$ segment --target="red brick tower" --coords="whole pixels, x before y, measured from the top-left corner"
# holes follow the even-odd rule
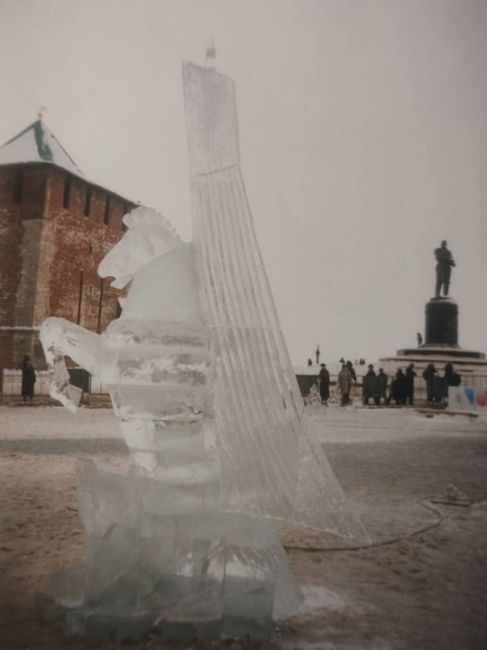
[[[87,180],[81,171],[42,121],[38,120],[0,148],[0,368],[19,367],[22,356],[28,354],[39,369],[44,363],[36,329],[47,316],[63,317],[94,331],[102,331],[118,312],[118,292],[109,287],[109,279],[102,280],[96,273],[100,260],[121,237],[123,232],[122,216],[134,207],[134,203]]]

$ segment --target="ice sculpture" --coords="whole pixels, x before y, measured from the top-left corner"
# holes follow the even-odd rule
[[[78,502],[86,540],[86,566],[69,569],[52,577],[51,595],[63,613],[67,631],[94,637],[138,638],[150,629],[171,640],[205,639],[246,635],[261,640],[269,638],[273,620],[286,617],[299,607],[301,597],[274,529],[274,519],[287,519],[342,535],[366,539],[366,533],[349,508],[307,420],[281,332],[253,227],[239,167],[237,121],[232,80],[211,70],[186,63],[184,67],[184,87],[190,160],[194,242],[184,244],[161,214],[139,207],[123,218],[128,231],[100,264],[99,275],[114,277],[113,286],[129,286],[122,313],[100,336],[62,319],[51,318],[43,323],[40,336],[51,373],[51,394],[75,411],[63,357],[67,355],[107,384],[133,461],[127,476],[100,469],[92,461],[78,461]]]

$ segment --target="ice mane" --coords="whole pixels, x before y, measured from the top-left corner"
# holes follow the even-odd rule
[[[101,262],[98,268],[98,274],[102,277],[113,277],[112,286],[119,289],[127,285],[137,271],[156,258],[182,243],[181,239],[170,222],[158,212],[152,208],[138,207],[124,216],[122,220],[127,229],[121,240],[108,253]]]

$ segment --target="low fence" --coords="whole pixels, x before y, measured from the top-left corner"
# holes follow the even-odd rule
[[[92,376],[86,370],[79,368],[70,368],[68,371],[70,375],[70,383],[82,389],[84,393],[98,395],[104,395],[108,394],[108,386]],[[0,396],[7,397],[21,396],[22,376],[22,371],[18,369],[0,369]],[[34,386],[34,396],[49,396],[49,384],[48,371],[36,371],[36,382]]]
[[[80,388],[85,394],[94,395],[108,395],[108,387],[82,368],[71,368],[67,370],[70,375],[70,383]],[[0,369],[0,397],[21,397],[22,372],[20,369]],[[487,390],[487,374],[466,374],[462,376],[462,387],[468,387],[480,392]],[[319,387],[318,377],[311,374],[305,375],[297,374],[297,380],[302,396],[307,398],[313,386]],[[48,371],[36,371],[37,380],[34,387],[34,396],[49,396],[49,391]],[[422,377],[415,377],[415,398],[419,401],[426,400],[426,385]],[[352,390],[352,399],[362,399],[362,378],[359,376]],[[333,396],[336,387],[336,375],[330,375],[330,391]],[[388,392],[390,386],[391,378],[389,377]]]

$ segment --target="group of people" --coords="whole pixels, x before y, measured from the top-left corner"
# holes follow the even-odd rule
[[[461,376],[456,372],[452,363],[448,363],[445,365],[443,378],[441,377],[433,363],[427,364],[427,366],[422,375],[426,383],[427,397],[427,402],[430,404],[440,403],[448,397],[448,390],[450,386],[458,386],[461,382]]]
[[[364,405],[369,405],[370,401],[375,405],[390,405],[392,401],[397,405],[414,405],[415,379],[417,375],[414,369],[414,363],[410,363],[404,372],[400,367],[396,372],[391,382],[388,393],[388,376],[381,367],[376,374],[373,364],[369,364],[367,372],[363,375],[362,384],[362,397]],[[422,375],[426,383],[428,403],[440,402],[447,397],[449,386],[458,386],[461,381],[460,375],[456,373],[451,363],[446,364],[443,378],[439,375],[433,363],[429,363]],[[350,397],[353,386],[357,381],[356,372],[351,361],[343,362],[337,377],[336,385],[341,397],[341,405],[344,406],[350,403]],[[330,395],[330,375],[326,365],[322,362],[318,378],[320,395],[322,404],[327,405]]]
[[[363,404],[367,406],[372,398],[374,405],[390,405],[392,401],[397,405],[414,405],[414,380],[416,376],[413,363],[410,363],[404,372],[400,367],[396,372],[391,382],[389,392],[387,392],[388,384],[388,377],[381,367],[376,375],[373,364],[368,365],[368,371],[363,378]]]
[[[387,376],[382,368],[376,373],[372,364],[368,364],[368,372],[364,374],[362,382],[362,393],[364,405],[368,405],[370,400],[372,399],[374,404],[377,405],[389,403],[390,399],[387,395],[388,380]]]
[[[337,377],[337,387],[340,391],[341,395],[341,403],[343,407],[350,402],[350,396],[352,388],[357,379],[355,370],[351,361],[342,363],[342,367]],[[330,374],[326,367],[326,364],[322,363],[320,367],[319,380],[319,387],[321,400],[322,404],[327,404],[330,396]]]

